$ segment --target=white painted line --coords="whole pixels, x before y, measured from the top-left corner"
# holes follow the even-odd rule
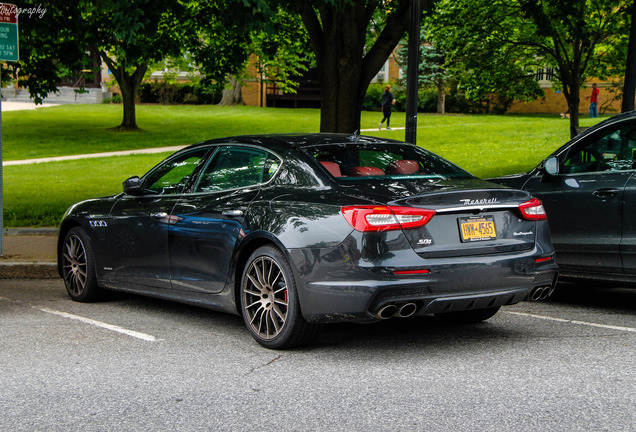
[[[158,340],[154,336],[130,330],[118,326],[105,323],[95,320],[72,314],[51,309],[43,307],[31,306],[33,308],[37,310],[62,317],[79,321],[91,325],[113,331],[127,335],[136,338],[153,342]]]
[[[571,324],[588,326],[593,327],[613,330],[636,333],[636,328],[608,325],[588,322],[558,318],[545,316],[526,313],[516,312],[511,311],[507,311],[504,313],[534,318],[563,323],[567,323]]]
[[[63,161],[93,158],[109,157],[118,156],[138,154],[150,154],[168,152],[174,152],[180,150],[186,146],[172,146],[170,147],[165,147],[133,150],[109,152],[86,154],[64,156],[43,158],[19,160],[7,161],[2,162],[4,166],[21,165]]]
[[[372,129],[361,129],[360,132],[373,132],[378,131],[376,132],[385,131],[389,131],[389,132],[393,130],[405,130],[405,127],[397,127],[386,130],[388,129],[385,128],[381,129],[376,128]]]

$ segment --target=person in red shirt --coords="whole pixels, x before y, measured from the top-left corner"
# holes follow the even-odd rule
[[[589,110],[590,114],[590,118],[594,118],[598,117],[597,103],[598,101],[599,90],[597,87],[596,83],[592,83],[592,92],[590,98],[589,96],[590,101],[590,105]]]

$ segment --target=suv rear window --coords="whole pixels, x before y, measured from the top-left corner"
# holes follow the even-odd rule
[[[305,150],[322,165],[325,170],[338,180],[347,181],[358,180],[362,177],[371,178],[406,179],[443,179],[474,178],[473,176],[455,165],[434,154],[416,146],[408,144],[377,144],[362,143],[358,144],[330,144],[307,147]]]

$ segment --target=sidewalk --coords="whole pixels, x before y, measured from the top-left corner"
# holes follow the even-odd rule
[[[57,258],[57,229],[52,228],[34,229],[17,228],[13,229],[9,228],[4,230],[3,241],[3,255],[0,259],[0,279],[31,279],[58,278],[56,262]]]

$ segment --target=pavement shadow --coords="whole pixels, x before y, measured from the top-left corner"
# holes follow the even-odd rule
[[[616,283],[597,281],[567,281],[559,282],[556,289],[550,298],[548,302],[567,305],[580,306],[609,309],[616,311],[636,313],[636,286],[621,285]]]

